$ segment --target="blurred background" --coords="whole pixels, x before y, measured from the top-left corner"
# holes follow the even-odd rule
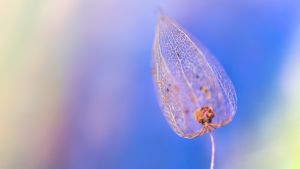
[[[300,7],[300,2],[296,0],[250,0],[246,1],[230,0],[225,1],[209,0],[97,0],[11,0],[0,2],[0,169],[7,169],[208,169],[210,162],[210,146],[208,134],[192,140],[180,138],[170,129],[159,108],[152,82],[150,64],[157,13],[159,8],[179,23],[204,45],[218,58],[231,78],[236,88],[238,99],[238,110],[232,122],[228,125],[215,131],[216,151],[216,169],[300,169]]]

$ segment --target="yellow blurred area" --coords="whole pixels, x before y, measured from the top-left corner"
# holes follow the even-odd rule
[[[63,97],[63,93],[64,83],[62,69],[65,67],[63,51],[60,46],[64,43],[63,39],[66,32],[69,16],[72,10],[71,1],[26,1],[0,1],[0,8],[1,13],[0,18],[0,88],[0,169],[42,168],[50,162],[49,156],[54,153],[55,144],[57,140],[53,137],[62,126],[63,114],[61,104]]]

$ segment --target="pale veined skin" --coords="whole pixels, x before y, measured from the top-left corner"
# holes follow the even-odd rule
[[[152,69],[155,86],[157,93],[160,106],[163,113],[169,124],[174,132],[181,137],[186,138],[193,138],[209,133],[212,144],[212,152],[211,169],[214,169],[214,139],[212,133],[214,129],[219,128],[229,123],[235,114],[237,109],[237,99],[235,90],[231,81],[221,65],[213,56],[209,54],[205,48],[201,46],[193,39],[191,35],[175,22],[166,16],[160,15],[157,23],[153,47]]]

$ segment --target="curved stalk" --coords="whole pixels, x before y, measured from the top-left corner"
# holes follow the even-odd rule
[[[214,138],[211,132],[209,133],[210,137],[211,145],[212,149],[211,152],[212,150],[211,155],[211,160],[210,169],[214,169],[214,162],[215,148]]]

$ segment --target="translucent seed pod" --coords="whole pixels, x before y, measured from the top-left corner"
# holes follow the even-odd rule
[[[153,77],[161,109],[169,124],[175,133],[184,138],[194,138],[209,132],[212,146],[211,162],[210,169],[214,169],[214,155],[215,151],[214,140],[212,133],[214,129],[219,128],[229,123],[235,114],[237,109],[237,102],[236,93],[232,83],[223,68],[215,58],[211,55],[202,47],[180,26],[166,16],[160,16],[158,20],[153,47],[153,57],[152,61]]]
[[[228,124],[232,119],[237,109],[235,89],[223,68],[215,58],[211,55],[202,47],[195,42],[192,38],[183,28],[166,16],[160,16],[158,20],[153,47],[153,60],[152,62],[154,79],[161,108],[167,120],[171,127],[179,136],[187,138],[194,138],[212,130]],[[210,111],[211,115],[207,117]]]

